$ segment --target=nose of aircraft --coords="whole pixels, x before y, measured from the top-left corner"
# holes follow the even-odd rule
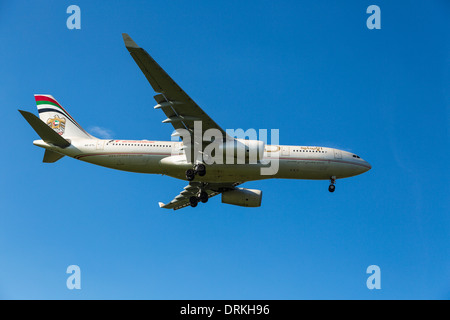
[[[368,162],[364,160],[364,164],[366,168],[365,172],[369,171],[372,167],[369,162]]]

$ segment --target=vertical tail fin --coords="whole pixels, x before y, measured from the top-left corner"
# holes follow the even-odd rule
[[[56,100],[52,95],[35,94],[35,98],[40,119],[49,126],[60,135],[66,138],[94,138],[84,130],[70,115]]]

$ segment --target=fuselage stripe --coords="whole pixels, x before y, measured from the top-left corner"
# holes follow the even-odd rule
[[[171,153],[143,153],[135,152],[137,153],[129,152],[118,152],[114,153],[97,153],[85,154],[81,154],[73,157],[76,159],[80,159],[84,157],[93,156],[98,156],[117,155],[171,155]]]
[[[130,152],[117,152],[113,153],[103,152],[104,153],[99,153],[81,154],[73,157],[76,159],[80,159],[84,157],[95,156],[118,155],[171,155],[171,153],[153,153],[149,152],[145,153],[135,152],[136,153]],[[363,164],[349,161],[333,159],[329,159],[299,158],[292,158],[280,157],[279,160],[302,161],[325,161],[332,162],[343,163],[361,166],[365,167],[370,169],[371,168]],[[266,159],[278,159],[276,158],[263,158]]]
[[[361,163],[354,162],[342,160],[332,159],[327,159],[301,158],[280,158],[282,157],[278,158],[282,160],[301,161],[326,161],[342,163],[352,164],[365,167],[370,169],[370,167],[365,165]],[[267,159],[272,159],[270,158],[264,158]],[[277,158],[272,158],[275,159]]]

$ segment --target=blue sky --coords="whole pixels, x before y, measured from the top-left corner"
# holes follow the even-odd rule
[[[343,3],[328,1],[78,1],[0,2],[0,75],[2,149],[0,195],[0,299],[446,299],[450,299],[449,134],[450,79],[449,2],[443,1],[347,1]],[[42,164],[43,150],[31,144],[38,137],[16,110],[36,111],[33,93],[52,94],[85,129],[92,132],[100,128],[113,138],[169,140],[173,127],[161,124],[164,114],[154,109],[153,91],[123,45],[123,31],[144,47],[191,97],[223,128],[280,129],[280,144],[329,146],[355,152],[372,164],[373,169],[363,175],[338,181],[335,194],[327,191],[328,181],[276,180],[246,183],[247,187],[264,190],[262,207],[248,209],[221,204],[218,196],[205,205],[173,212],[159,209],[158,201],[169,202],[186,183],[167,177],[120,172],[65,158],[54,164]],[[81,290],[66,289],[66,267],[74,264],[81,267]],[[366,286],[366,267],[377,264],[381,270],[381,290],[370,290]],[[81,7],[81,30],[68,30],[66,8],[73,3]],[[373,3],[381,8],[381,30],[368,30],[366,8]]]

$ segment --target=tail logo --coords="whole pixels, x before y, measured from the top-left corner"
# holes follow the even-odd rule
[[[66,119],[63,117],[60,118],[57,114],[53,118],[49,118],[47,121],[47,125],[57,132],[59,135],[63,135],[65,130]]]

